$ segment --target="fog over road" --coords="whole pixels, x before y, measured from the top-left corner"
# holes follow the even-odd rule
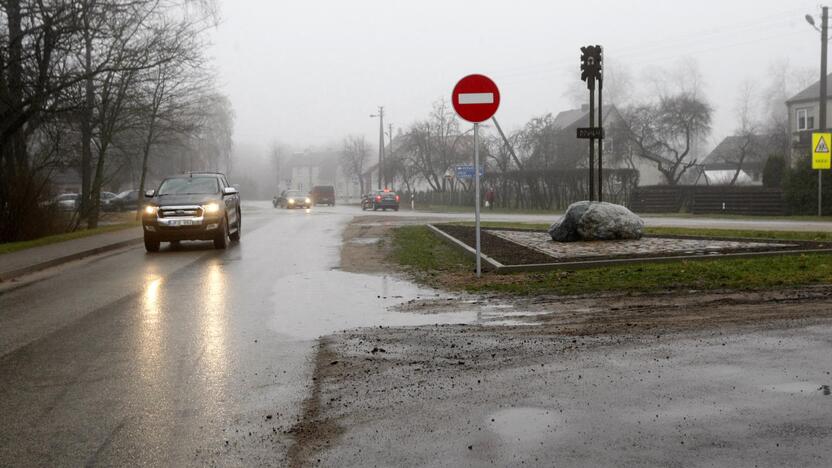
[[[225,251],[213,250],[211,243],[185,243],[180,250],[148,254],[140,247],[128,248],[59,267],[0,287],[0,449],[2,465],[157,465],[176,466],[211,463],[246,466],[283,464],[292,439],[286,432],[297,421],[310,386],[316,338],[339,330],[366,326],[477,322],[475,312],[424,316],[390,311],[387,307],[412,298],[437,295],[396,278],[345,273],[338,269],[343,227],[362,211],[354,207],[316,208],[312,212],[276,210],[264,201],[245,204],[243,240]],[[438,214],[401,212],[377,213],[379,222],[429,218],[440,220],[471,218],[465,214]],[[749,221],[656,218],[647,223],[736,227]],[[831,229],[829,223],[816,224],[775,221],[764,225],[772,229]],[[551,221],[553,216],[486,214],[485,220]]]

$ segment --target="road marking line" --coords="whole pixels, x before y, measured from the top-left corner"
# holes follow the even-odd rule
[[[458,95],[458,100],[459,104],[493,104],[494,100],[494,93],[462,93]]]

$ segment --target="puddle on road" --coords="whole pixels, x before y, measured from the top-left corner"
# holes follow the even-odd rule
[[[432,299],[446,297],[434,290],[421,288],[409,282],[386,276],[377,276],[349,273],[337,270],[303,273],[283,278],[274,286],[272,298],[274,313],[269,325],[274,331],[302,340],[312,339],[346,329],[381,326],[416,326],[420,325],[473,323],[478,320],[477,312],[457,311],[427,315],[389,310],[395,306],[412,299]]]
[[[538,445],[547,440],[551,440],[552,436],[563,423],[560,414],[556,414],[550,409],[531,407],[521,407],[501,410],[486,416],[486,423],[490,429],[506,442],[519,447],[530,447]]]

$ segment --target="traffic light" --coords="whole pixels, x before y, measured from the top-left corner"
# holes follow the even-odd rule
[[[603,59],[603,47],[597,45],[591,46],[581,47],[581,79],[587,82],[589,86],[593,86],[595,79],[602,79]]]

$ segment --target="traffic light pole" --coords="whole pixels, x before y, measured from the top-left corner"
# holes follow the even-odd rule
[[[598,140],[598,156],[597,201],[603,201],[603,98],[603,49],[600,45],[581,47],[581,79],[587,83],[590,97],[589,114],[589,128],[578,128],[577,137],[589,139],[589,202],[596,201],[595,152],[595,141]],[[595,101],[596,81],[598,86],[598,125],[596,128],[595,111]]]
[[[602,173],[603,163],[603,145],[604,139],[600,138],[598,141],[598,201],[603,202],[603,177]],[[603,102],[602,98],[603,94],[603,75],[598,80],[598,127],[603,129]]]
[[[594,159],[595,139],[590,137],[589,142],[589,201],[594,201],[595,193],[595,188],[594,184],[595,180],[594,173],[595,157]],[[591,128],[595,127],[594,111],[595,107],[595,93],[594,78],[590,78],[589,85],[590,102],[589,115],[589,127]]]

